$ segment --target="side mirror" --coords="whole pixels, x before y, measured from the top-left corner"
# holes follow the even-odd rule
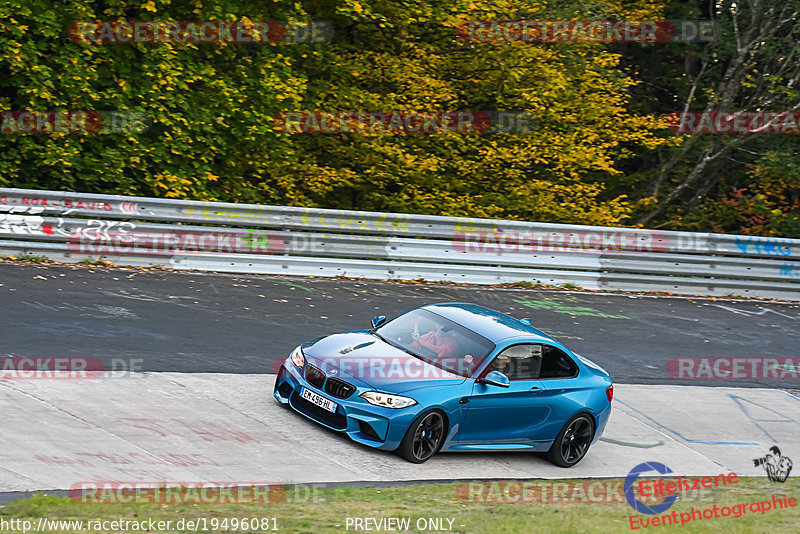
[[[510,388],[510,381],[508,377],[502,373],[498,371],[491,371],[483,378],[478,380],[480,382],[489,385],[506,388]]]
[[[530,326],[532,326],[531,319],[529,318],[522,318],[524,319],[520,319],[520,322],[525,325]]]
[[[386,322],[386,316],[378,315],[374,317],[373,317],[371,321],[373,328],[377,328]]]

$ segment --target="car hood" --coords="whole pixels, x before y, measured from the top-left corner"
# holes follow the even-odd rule
[[[389,393],[400,393],[426,387],[454,385],[464,383],[465,378],[423,361],[365,331],[357,331],[330,335],[307,342],[302,345],[303,354],[309,362],[323,370],[327,375],[336,377],[364,388],[370,388]]]

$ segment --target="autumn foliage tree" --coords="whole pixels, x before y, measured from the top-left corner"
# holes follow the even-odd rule
[[[653,48],[638,48],[625,62],[631,69],[638,68],[641,84],[635,89],[637,109],[662,114],[689,110],[795,112],[800,109],[800,1],[743,0],[697,0],[688,2],[668,1],[664,13],[673,18],[708,19],[716,22],[716,37],[711,42],[668,46],[663,55]],[[675,145],[663,145],[645,156],[641,166],[632,172],[624,188],[637,200],[632,222],[665,228],[754,233],[800,237],[795,221],[800,213],[794,200],[800,192],[795,176],[798,153],[798,134],[744,133],[716,134],[696,133],[677,137]]]
[[[131,110],[152,118],[151,128],[139,134],[0,134],[0,184],[10,186],[370,210],[477,216],[605,225],[630,223],[634,208],[641,208],[639,184],[626,184],[627,176],[649,181],[635,166],[654,166],[652,155],[676,144],[657,111],[634,101],[638,73],[624,66],[622,47],[590,42],[525,43],[515,42],[466,42],[458,37],[458,26],[469,20],[538,19],[542,20],[605,19],[659,20],[663,8],[640,0],[592,4],[535,0],[524,5],[506,0],[461,1],[311,0],[303,3],[181,0],[155,2],[11,0],[0,7],[0,110]],[[99,44],[71,42],[66,31],[72,22],[89,20],[329,21],[334,32],[329,43],[218,43]],[[428,111],[491,110],[523,112],[535,118],[535,127],[527,133],[451,134],[291,134],[274,127],[275,113],[294,110],[367,111]]]

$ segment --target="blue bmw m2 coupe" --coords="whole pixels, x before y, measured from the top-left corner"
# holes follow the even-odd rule
[[[335,334],[308,341],[297,347],[283,363],[276,378],[274,396],[281,403],[324,426],[347,434],[352,440],[378,449],[393,450],[411,462],[422,463],[439,451],[491,450],[498,451],[520,450],[545,452],[554,464],[568,468],[579,462],[601,435],[610,416],[613,387],[609,374],[595,363],[571,351],[532,325],[529,319],[518,319],[474,304],[450,303],[419,307],[387,322],[384,316],[374,317],[373,329]]]

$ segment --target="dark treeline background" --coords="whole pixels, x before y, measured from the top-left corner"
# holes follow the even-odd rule
[[[684,110],[795,110],[800,108],[800,0],[573,1],[449,0],[152,1],[12,0],[0,4],[0,110],[127,110],[145,113],[154,123],[138,134],[0,134],[0,185],[6,186],[228,201],[610,225],[642,225],[650,227],[800,237],[800,163],[797,134],[677,135],[668,129],[667,114]],[[286,110],[384,111],[389,110],[523,110],[537,117],[536,129],[529,134],[437,135],[287,134],[274,127],[272,116]],[[329,21],[334,31],[330,42],[293,44],[83,44],[70,41],[67,29],[72,22],[109,20]],[[602,19],[657,20],[714,19],[719,27],[718,38],[709,43],[466,43],[456,37],[456,28],[466,20],[548,19]]]

